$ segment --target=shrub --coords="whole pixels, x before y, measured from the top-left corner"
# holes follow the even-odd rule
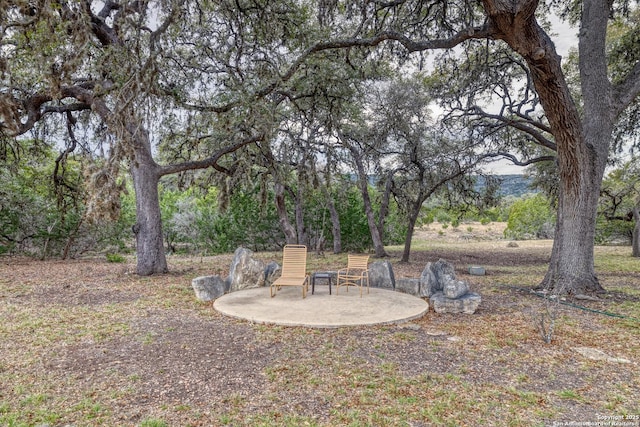
[[[125,262],[125,257],[117,253],[107,253],[106,256],[107,261],[111,263],[121,263]]]
[[[535,238],[552,238],[555,221],[555,214],[552,210],[546,197],[541,194],[537,194],[532,196],[525,196],[513,203],[509,211],[507,226],[504,233],[505,237],[513,239],[520,240]]]
[[[436,220],[439,222],[444,224],[447,223],[451,222],[451,216],[448,212],[444,211],[440,211],[436,216]]]
[[[626,245],[630,245],[632,239],[634,224],[632,221],[617,220],[608,220],[602,217],[599,217],[596,224],[596,229],[595,240],[596,244],[600,244],[621,243]]]

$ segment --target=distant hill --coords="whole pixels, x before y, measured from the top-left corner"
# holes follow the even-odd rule
[[[524,177],[523,175],[498,175],[502,182],[499,191],[502,196],[510,196],[519,197],[527,193],[536,192],[530,186],[532,182],[531,178]]]
[[[527,193],[537,192],[530,188],[532,180],[521,175],[517,174],[512,174],[510,175],[497,175],[501,182],[499,193],[502,197],[510,196],[519,197]],[[479,177],[477,185],[480,189],[484,186],[484,181],[483,177]]]
[[[519,197],[528,193],[535,193],[539,191],[529,188],[533,180],[522,175],[518,174],[507,174],[505,175],[494,175],[501,180],[500,190],[498,191],[499,195],[504,197],[509,196]],[[484,188],[485,182],[484,177],[479,176],[476,185],[476,189],[480,190]],[[379,179],[378,175],[369,175],[368,180],[370,185],[376,185]],[[353,182],[357,181],[357,177],[355,174],[351,174],[347,177]]]

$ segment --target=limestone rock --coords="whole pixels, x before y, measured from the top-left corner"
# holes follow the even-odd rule
[[[231,264],[229,278],[230,276],[230,291],[232,292],[244,289],[260,287],[265,286],[265,266],[263,261],[252,258],[253,252],[245,248],[239,248],[234,252],[234,257]]]
[[[601,361],[605,361],[609,363],[619,363],[628,364],[632,361],[623,358],[613,357],[609,355],[603,351],[599,349],[587,347],[574,347],[573,350],[579,353],[583,356],[589,359],[594,360]]]
[[[404,293],[416,296],[420,296],[420,279],[412,278],[400,278],[396,280],[396,290]]]
[[[431,268],[432,264],[430,261],[426,265],[420,277],[420,290],[419,297],[429,297],[438,291],[438,282],[436,277],[434,273]]]
[[[395,279],[391,263],[388,261],[377,261],[370,264],[368,272],[369,278],[369,283],[370,287],[393,289],[396,287]]]
[[[225,294],[228,290],[229,282],[218,275],[213,276],[204,276],[198,277],[192,280],[192,287],[194,290],[197,298],[202,301],[210,301],[218,298]]]
[[[455,280],[455,271],[453,266],[445,260],[440,259],[436,262],[428,262],[423,271],[420,278],[420,297],[429,297],[444,289],[444,284],[452,280]]]
[[[443,284],[443,289],[442,291],[445,297],[451,299],[455,299],[459,298],[468,293],[469,289],[467,283],[463,281],[453,279],[449,279],[448,281]]]
[[[469,274],[471,275],[484,276],[486,273],[485,268],[481,266],[470,266],[469,269]]]
[[[455,277],[455,271],[453,265],[443,259],[439,259],[439,260],[431,265],[431,269],[435,275],[438,282],[441,286],[447,281]],[[440,287],[436,290],[442,290],[442,287]]]
[[[468,293],[459,298],[455,299],[446,298],[442,292],[439,292],[430,297],[430,302],[433,308],[436,313],[458,313],[473,314],[477,309],[481,301],[481,296],[475,293]]]

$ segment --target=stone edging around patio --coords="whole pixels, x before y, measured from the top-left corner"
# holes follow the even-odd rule
[[[434,310],[439,313],[459,313],[474,314],[481,301],[481,295],[469,291],[468,283],[456,279],[454,268],[451,264],[441,259],[435,262],[428,262],[419,278],[405,278],[395,279],[392,266],[389,261],[377,261],[369,264],[369,278],[371,287],[396,291],[422,298],[428,298]],[[220,275],[198,277],[192,280],[192,286],[198,300],[209,301],[217,299],[226,294],[245,289],[268,287],[278,276],[280,265],[273,261],[266,264],[260,260],[254,259],[252,251],[245,248],[238,248],[231,263],[229,276],[223,279]]]

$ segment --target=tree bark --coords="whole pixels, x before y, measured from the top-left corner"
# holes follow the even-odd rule
[[[380,206],[379,216],[378,221],[378,233],[380,236],[381,240],[384,240],[384,230],[386,218],[389,212],[389,205],[391,197],[392,192],[393,178],[394,172],[390,171],[387,175],[385,183],[385,189],[382,196]]]
[[[603,290],[595,273],[594,262],[594,240],[597,205],[600,183],[597,179],[598,173],[594,171],[585,171],[582,178],[581,189],[582,197],[566,196],[569,192],[566,188],[566,183],[561,182],[555,237],[548,270],[542,283],[543,287],[557,293],[581,294],[595,292],[599,292]]]
[[[145,276],[155,274],[162,274],[168,271],[164,248],[158,187],[160,177],[159,168],[152,157],[149,138],[145,131],[140,128],[134,128],[129,130],[134,143],[135,157],[131,169],[136,197],[136,223],[133,230],[136,238],[137,274]]]
[[[483,4],[496,34],[525,59],[531,72],[533,82],[556,140],[560,180],[559,197],[556,232],[549,268],[541,285],[556,292],[575,294],[603,290],[595,274],[593,248],[598,197],[607,157],[613,119],[610,115],[610,86],[607,79],[604,43],[608,11],[605,1],[586,1],[582,28],[580,32],[580,59],[585,111],[583,122],[571,96],[561,68],[561,61],[550,38],[538,24],[534,15],[537,1],[531,0],[518,3],[517,7],[510,2],[494,0],[484,0]],[[597,11],[594,5],[601,5]]]
[[[606,29],[610,10],[606,1],[585,1],[579,36],[580,70],[584,109],[583,120],[576,126],[560,126],[551,122],[557,140],[560,177],[560,192],[556,233],[549,269],[543,282],[544,286],[556,292],[574,294],[604,291],[594,271],[594,242],[598,200],[615,119],[612,113],[613,103],[611,85],[608,79],[605,46]],[[568,138],[563,136],[563,131],[571,131]],[[543,85],[542,80],[536,87]],[[562,75],[559,69],[556,75]]]
[[[404,247],[401,262],[408,263],[410,258],[411,245],[417,219],[419,215],[421,206],[423,201],[420,197],[417,202],[413,205],[408,219],[407,228]]]
[[[281,227],[285,235],[286,244],[297,244],[298,242],[296,230],[291,223],[288,217],[285,201],[285,186],[277,182],[274,187],[275,197],[275,204]]]

